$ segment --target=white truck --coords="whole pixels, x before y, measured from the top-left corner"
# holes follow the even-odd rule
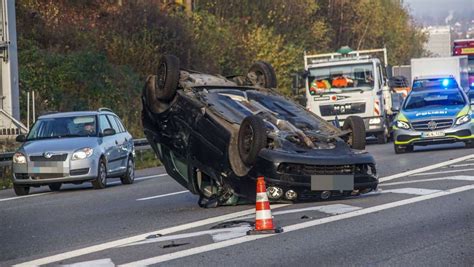
[[[455,78],[457,83],[466,91],[470,90],[469,89],[468,62],[468,56],[454,56],[450,57],[421,58],[411,59],[411,82],[413,85],[413,80],[424,76],[451,75]]]
[[[387,83],[385,68],[387,64],[387,52],[385,48],[381,49],[354,51],[346,53],[334,53],[311,55],[304,55],[305,67],[307,109],[327,120],[340,126],[348,116],[358,116],[363,118],[367,135],[376,137],[379,143],[386,143],[389,136],[390,123],[394,114],[392,110],[392,98]],[[376,56],[381,56],[382,61]]]

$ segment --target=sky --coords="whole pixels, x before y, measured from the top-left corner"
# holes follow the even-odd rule
[[[413,16],[419,23],[426,24],[438,23],[439,24],[446,20],[450,14],[458,18],[474,20],[474,0],[403,0],[404,4],[409,6],[410,9]]]

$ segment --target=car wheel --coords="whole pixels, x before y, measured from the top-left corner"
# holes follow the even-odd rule
[[[464,144],[466,144],[466,148],[474,148],[474,141],[469,141]]]
[[[366,146],[366,135],[365,126],[364,122],[362,118],[357,116],[348,116],[344,122],[342,129],[345,130],[351,130],[351,133],[349,134],[347,142],[353,149],[364,150]]]
[[[268,62],[262,61],[256,61],[250,68],[248,72],[248,76],[254,86],[265,88],[276,88],[277,86],[277,80],[275,72],[273,67]]]
[[[107,177],[106,166],[104,160],[101,159],[99,163],[98,170],[98,174],[96,178],[96,179],[93,180],[92,183],[94,189],[103,189],[106,187],[107,181]]]
[[[48,185],[51,191],[59,191],[62,185],[62,183],[53,183]]]
[[[134,162],[132,157],[129,157],[128,161],[127,162],[127,169],[125,175],[120,178],[123,185],[124,184],[131,184],[134,182],[135,176],[135,169]]]
[[[413,150],[413,146],[411,145],[399,146],[401,145],[394,145],[394,149],[396,154],[400,154],[408,152],[412,152]]]
[[[266,138],[267,140],[265,123],[260,117],[252,115],[245,118],[242,122],[240,126],[238,138],[238,148],[241,159],[246,165],[251,166],[256,162],[258,154],[260,150],[266,147]]]
[[[379,144],[386,144],[388,142],[388,138],[385,132],[381,132],[376,135],[378,145]]]
[[[164,55],[161,59],[160,65],[158,69],[155,93],[157,99],[166,102],[170,102],[174,98],[178,84],[180,69],[180,64],[179,60],[176,56],[170,55]]]
[[[12,186],[14,187],[14,191],[17,196],[24,196],[29,194],[30,188],[29,186],[17,185]]]

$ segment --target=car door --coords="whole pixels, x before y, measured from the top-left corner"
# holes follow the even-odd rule
[[[127,138],[126,133],[123,127],[119,127],[122,125],[119,125],[117,117],[109,114],[107,117],[112,127],[116,132],[115,139],[115,141],[114,141],[117,146],[117,158],[115,159],[117,162],[117,167],[116,172],[125,172],[127,165],[128,150],[127,149],[129,138]]]
[[[114,129],[105,115],[99,115],[99,123],[100,131],[102,138],[102,146],[104,150],[104,155],[106,159],[107,171],[109,174],[115,172],[119,166],[119,162],[115,159],[119,158],[118,148],[118,144],[116,144],[116,135],[118,134],[107,136],[103,135],[105,129]]]

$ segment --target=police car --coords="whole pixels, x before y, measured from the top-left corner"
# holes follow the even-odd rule
[[[468,97],[452,76],[439,76],[435,77],[421,77],[414,80],[412,91],[404,102],[402,108],[393,123],[394,150],[396,154],[413,151],[413,146],[424,146],[432,144],[461,142],[465,142],[468,147],[474,147],[474,125],[471,119],[472,113],[470,105],[470,101]]]

